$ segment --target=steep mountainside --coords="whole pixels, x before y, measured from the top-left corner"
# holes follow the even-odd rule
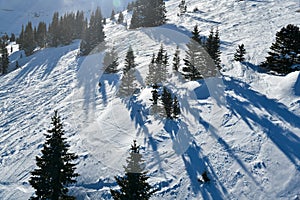
[[[40,154],[44,140],[44,133],[50,126],[50,119],[55,109],[61,114],[71,150],[79,155],[77,172],[80,173],[77,184],[71,187],[71,192],[79,199],[111,199],[109,189],[116,186],[114,176],[123,174],[126,157],[133,139],[141,145],[150,183],[160,189],[151,199],[275,199],[300,199],[300,75],[298,71],[285,76],[276,76],[264,73],[256,66],[264,60],[271,43],[275,41],[275,33],[290,22],[299,26],[300,13],[295,12],[298,8],[298,2],[294,0],[242,1],[214,0],[210,1],[198,0],[187,1],[188,13],[177,17],[179,0],[166,0],[168,24],[158,27],[129,30],[125,25],[110,22],[105,26],[106,46],[110,47],[115,46],[120,58],[120,70],[124,65],[124,59],[129,46],[133,48],[136,57],[137,69],[136,75],[140,89],[135,92],[130,99],[122,99],[116,96],[119,86],[122,72],[112,75],[103,74],[102,63],[104,52],[82,57],[78,57],[80,41],[75,41],[69,46],[43,49],[28,57],[24,57],[19,60],[20,68],[0,78],[0,199],[27,199],[35,192],[28,182],[31,172],[35,167],[35,156]],[[211,27],[218,27],[221,39],[222,67],[220,76],[199,81],[186,81],[179,75],[172,72],[172,59],[177,45],[181,51],[180,57],[184,58],[187,43],[193,28],[198,23],[201,35],[208,36]],[[168,79],[166,86],[179,98],[182,114],[178,120],[171,121],[153,112],[151,99],[151,88],[146,87],[145,80],[153,53],[157,53],[162,43],[169,53]],[[245,64],[232,61],[236,47],[243,42],[247,51]],[[206,169],[211,180],[209,184],[201,184],[198,180]],[[27,9],[31,12],[43,12],[45,4],[38,3]],[[12,30],[20,29],[17,22],[0,28]],[[81,9],[83,4],[77,4],[73,1],[60,1],[66,3],[71,2],[75,9]],[[11,61],[17,58],[20,52],[16,51],[11,55]],[[9,12],[1,12],[1,16],[14,18]],[[125,19],[129,24],[130,14],[124,11]],[[6,4],[7,9],[14,5],[13,1]],[[199,8],[199,12],[192,12],[195,7]],[[92,6],[99,1],[90,1]],[[98,86],[99,80],[103,86]]]

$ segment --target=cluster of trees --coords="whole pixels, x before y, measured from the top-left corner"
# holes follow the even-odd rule
[[[268,53],[269,54],[266,58],[266,61],[262,63],[262,67],[263,67],[269,70],[274,71],[281,74],[287,74],[297,69],[300,69],[300,31],[298,26],[290,24],[285,27],[283,27],[280,31],[276,33],[276,41],[272,44]]]
[[[8,40],[2,38],[1,40],[0,38],[0,56],[1,54],[0,59],[0,74],[6,74],[8,70],[9,62],[8,51],[6,47],[7,46],[7,42]]]
[[[151,91],[152,95],[152,99],[150,99],[153,103],[154,110],[158,105],[158,100],[161,99],[163,107],[164,107],[165,115],[167,118],[168,119],[177,119],[181,113],[180,109],[180,105],[176,95],[172,94],[172,92],[168,89],[165,87],[163,87],[163,90],[161,95],[160,96],[158,89],[161,88],[157,85],[153,85],[153,90]]]
[[[70,147],[66,140],[65,133],[61,119],[56,110],[52,119],[53,127],[47,131],[46,140],[41,151],[42,155],[40,156],[36,156],[36,162],[37,168],[32,171],[29,183],[35,190],[35,194],[29,199],[34,200],[46,199],[57,200],[63,199],[70,200],[75,200],[76,198],[68,193],[69,191],[68,187],[72,184],[77,183],[76,178],[80,175],[75,172],[77,163],[74,162],[79,158],[75,153],[70,153],[69,150]],[[146,174],[146,172],[143,168],[144,159],[143,160],[139,150],[140,146],[137,145],[134,139],[134,143],[131,147],[130,155],[127,160],[127,167],[125,167],[125,176],[115,176],[116,181],[120,188],[121,189],[110,190],[112,197],[116,200],[134,200],[141,199],[146,200],[150,198],[157,190],[146,181],[150,178]]]
[[[89,24],[85,17],[83,11],[71,12],[60,17],[58,12],[54,12],[51,23],[47,26],[46,22],[40,22],[37,27],[33,27],[32,23],[28,22],[26,26],[23,25],[21,32],[17,41],[20,45],[20,49],[24,50],[27,56],[32,54],[37,47],[41,48],[48,47],[56,47],[60,45],[66,45],[71,43],[75,39],[82,39],[81,49],[81,53],[85,55],[89,53],[100,43],[104,41],[105,36],[103,30],[103,20],[100,8],[98,8],[93,12],[90,17]]]
[[[187,46],[186,55],[184,59],[185,68],[182,69],[186,78],[190,80],[197,80],[203,78],[215,76],[217,72],[221,67],[220,53],[220,43],[219,32],[217,28],[215,32],[212,28],[210,34],[207,39],[200,36],[200,32],[196,24],[192,32],[192,36]],[[210,62],[213,61],[213,63]]]
[[[133,29],[141,27],[152,27],[161,25],[165,23],[166,21],[166,11],[165,2],[162,0],[151,0],[153,1],[145,0],[137,0],[133,3],[128,5],[129,9],[133,11],[130,28]]]
[[[115,21],[119,24],[123,23],[124,21],[124,16],[122,12],[119,12],[117,20],[116,20],[115,16],[116,14],[114,10],[114,8],[111,13],[110,19],[111,21]]]

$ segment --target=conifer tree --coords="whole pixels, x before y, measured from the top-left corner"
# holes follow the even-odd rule
[[[31,172],[31,177],[29,181],[31,185],[35,190],[35,194],[31,198],[32,200],[49,199],[53,200],[66,199],[70,200],[75,199],[75,197],[68,195],[68,190],[67,186],[70,184],[76,183],[76,177],[80,175],[76,173],[75,174],[76,164],[72,162],[79,157],[73,153],[69,153],[69,147],[64,136],[64,132],[62,122],[56,110],[52,119],[52,123],[53,127],[50,129],[46,135],[46,140],[43,146],[42,155],[36,157],[36,164],[39,167]]]
[[[148,66],[148,73],[146,79],[146,84],[149,85],[153,85],[158,83],[156,83],[157,71],[155,61],[155,55],[154,52],[150,63]]]
[[[32,54],[36,46],[34,38],[34,33],[32,25],[31,21],[30,23],[29,21],[27,25],[26,25],[24,33],[22,37],[23,37],[22,42],[21,48],[25,51],[26,56],[28,56]]]
[[[163,87],[162,100],[163,105],[165,110],[166,116],[168,119],[172,119],[173,105],[173,101],[171,93],[170,93],[166,87]]]
[[[60,39],[61,35],[60,30],[61,32],[59,21],[59,13],[57,12],[56,11],[53,15],[51,24],[49,26],[48,34],[48,38],[49,42],[48,42],[50,46],[57,47],[60,43]]]
[[[134,143],[131,147],[130,155],[127,159],[127,166],[123,168],[125,169],[125,174],[123,177],[115,176],[115,179],[121,190],[110,190],[111,193],[114,200],[148,200],[157,190],[153,189],[153,187],[146,181],[150,178],[145,174],[147,173],[143,168],[144,161],[140,152],[140,146],[136,144],[136,142],[134,139]]]
[[[178,7],[179,7],[179,9],[180,15],[184,14],[185,12],[186,14],[187,8],[185,0],[181,0],[181,1]]]
[[[266,61],[261,65],[264,67],[270,70],[272,70],[282,74],[286,74],[294,70],[296,70],[291,67],[294,65],[300,65],[300,31],[298,26],[291,24],[290,24],[285,27],[283,27],[280,31],[276,33],[276,42],[271,45],[270,50],[268,53],[269,54],[266,58]]]
[[[153,90],[151,91],[152,95],[152,99],[149,100],[153,101],[153,105],[157,105],[159,97],[159,94],[157,90],[158,86],[154,85],[153,86]]]
[[[113,21],[115,20],[115,13],[114,8],[111,13],[110,20]]]
[[[177,116],[181,114],[180,107],[177,97],[176,95],[173,100],[173,118],[175,118],[175,119],[179,117]]]
[[[179,70],[180,64],[180,58],[179,54],[180,56],[180,51],[178,45],[174,54],[173,61],[173,70],[177,72]]]
[[[193,80],[197,80],[203,78],[203,74],[199,72],[201,71],[199,70],[204,70],[205,66],[204,58],[203,49],[201,45],[201,41],[199,33],[198,27],[197,24],[192,32],[192,36],[188,44],[187,45],[187,49],[185,59],[183,59],[185,64],[185,67],[183,67],[184,76],[188,79]]]
[[[5,43],[6,42],[0,41],[1,42],[0,46],[1,45],[0,53],[2,54],[0,60],[1,61],[0,64],[0,73],[2,74],[6,74],[8,69],[9,64],[9,60],[8,53]]]
[[[238,48],[236,49],[236,53],[234,55],[234,60],[239,62],[243,62],[245,60],[244,56],[246,53],[246,51],[244,47],[244,44],[238,45]]]
[[[123,69],[123,76],[121,80],[121,84],[119,88],[118,95],[121,97],[128,97],[133,94],[136,88],[137,83],[136,85],[135,69],[136,65],[135,62],[134,58],[135,59],[134,53],[131,47],[129,47],[129,48],[126,55],[125,61],[125,65]]]
[[[118,58],[119,60],[116,50],[115,52],[115,48],[114,46],[111,50],[111,51],[105,53],[105,55],[103,61],[103,66],[105,70],[103,71],[106,73],[116,73],[118,72],[117,68],[119,64],[118,62]]]
[[[85,32],[85,36],[81,43],[80,50],[81,48],[81,54],[84,55],[90,54],[92,50],[97,51],[96,47],[104,41],[105,37],[104,30],[103,32],[102,16],[100,8],[98,7],[95,12],[92,13],[90,19],[89,26]]]
[[[118,16],[118,20],[116,21],[120,24],[123,23],[124,19],[124,16],[122,12],[120,12]]]
[[[36,33],[36,37],[35,39],[38,46],[42,48],[46,47],[47,37],[47,26],[45,22],[40,22],[38,25],[37,31]]]
[[[210,34],[206,42],[205,47],[207,52],[214,61],[217,68],[220,69],[221,67],[220,63],[221,65],[220,54],[221,56],[220,47],[220,43],[219,32],[218,28],[214,33],[213,27],[210,32]]]

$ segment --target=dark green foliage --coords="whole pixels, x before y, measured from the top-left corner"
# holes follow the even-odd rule
[[[173,61],[173,70],[177,72],[179,70],[180,64],[180,58],[179,54],[180,56],[180,51],[178,45],[174,54]]]
[[[31,177],[29,181],[31,185],[35,190],[35,195],[31,198],[32,200],[47,199],[55,200],[64,199],[73,200],[76,198],[68,195],[68,190],[67,186],[70,184],[76,183],[76,178],[80,174],[75,173],[76,165],[72,162],[79,157],[73,153],[69,153],[69,146],[66,141],[64,134],[63,126],[61,120],[56,110],[52,119],[52,123],[53,127],[50,129],[46,135],[46,140],[43,146],[42,155],[36,157],[36,165],[39,167],[31,172]]]
[[[244,44],[238,45],[238,48],[236,49],[236,53],[234,55],[234,60],[239,62],[243,62],[245,60],[244,56],[246,53],[246,51],[244,47]]]
[[[47,27],[46,23],[42,22],[41,21],[38,25],[38,26],[36,34],[35,40],[38,46],[42,48],[45,47],[46,47],[47,37]]]
[[[177,97],[176,95],[173,100],[173,118],[175,118],[175,119],[179,117],[177,116],[181,114],[180,107]]]
[[[143,162],[142,156],[139,151],[140,146],[136,146],[136,142],[134,139],[134,143],[131,147],[130,155],[127,160],[127,165],[128,166],[124,167],[125,171],[125,175],[122,177],[116,175],[115,179],[120,188],[119,190],[110,190],[111,193],[114,200],[147,200],[158,190],[154,190],[153,188],[147,181],[149,178],[143,168]]]
[[[187,46],[186,56],[184,60],[185,66],[183,69],[184,75],[186,79],[193,80],[197,80],[203,78],[203,75],[198,71],[202,68],[206,67],[204,62],[203,53],[203,49],[201,45],[201,41],[199,33],[198,26],[196,25],[192,33],[192,36]]]
[[[110,52],[106,52],[103,60],[104,73],[116,73],[118,72],[117,68],[119,64],[118,61],[118,57],[117,52],[116,52],[114,47],[113,47]]]
[[[2,74],[6,74],[8,70],[9,62],[8,52],[6,46],[5,42],[4,42],[0,40],[0,54],[2,54],[0,58],[0,73]]]
[[[140,27],[152,27],[161,25],[165,23],[166,21],[166,11],[165,4],[163,0],[151,0],[153,1],[145,0],[137,0],[134,5],[133,10],[133,14],[132,16],[130,28],[132,29]]]
[[[24,33],[22,37],[23,37],[22,46],[21,44],[21,49],[25,51],[26,56],[27,56],[31,55],[36,47],[36,44],[34,38],[34,33],[32,25],[31,21],[30,23],[29,21],[27,25],[26,25]]]
[[[187,8],[185,0],[181,0],[181,1],[178,7],[179,7],[179,11],[180,15],[184,14],[185,12],[186,14]]]
[[[290,24],[285,27],[283,27],[280,31],[276,33],[276,39],[275,43],[272,44],[270,48],[271,52],[268,52],[269,56],[266,57],[266,61],[262,64],[262,66],[268,69],[282,74],[286,74],[294,70],[292,65],[300,65],[300,34],[299,27],[298,27],[294,25]]]
[[[218,28],[215,32],[213,31],[215,30],[211,29],[210,34],[205,44],[205,48],[207,52],[214,61],[215,64],[218,69],[222,68],[221,67],[221,63],[220,54],[221,56],[220,47],[220,43],[219,32]]]
[[[123,76],[121,80],[121,84],[119,88],[118,95],[121,97],[128,97],[133,94],[136,88],[136,84],[135,69],[136,65],[135,62],[134,58],[135,59],[134,53],[131,47],[129,47],[125,60],[125,65],[123,69]]]
[[[98,7],[95,12],[93,12],[90,18],[90,21],[89,26],[85,33],[85,36],[82,42],[80,47],[82,56],[83,55],[86,55],[92,52],[92,50],[97,52],[99,50],[95,47],[103,48],[102,47],[100,44],[104,41],[105,37],[103,30],[102,17],[101,11],[99,7]]]
[[[118,20],[116,21],[120,24],[123,23],[124,19],[124,16],[122,12],[120,12],[118,16]]]
[[[147,75],[146,80],[147,85],[152,85],[161,84],[165,82],[167,78],[167,74],[168,56],[165,49],[164,48],[162,44],[155,58],[155,54],[154,53],[150,64],[149,65],[149,71]]]
[[[157,105],[159,97],[159,94],[157,90],[157,86],[155,84],[153,87],[153,90],[151,91],[152,95],[152,99],[149,100],[153,101],[153,105]]]
[[[48,36],[48,41],[50,46],[57,47],[60,43],[61,31],[59,21],[59,13],[57,12],[56,11],[53,15],[51,24],[49,25]]]
[[[114,8],[111,13],[110,20],[113,21],[115,20],[115,13]]]
[[[168,119],[172,119],[173,103],[172,95],[171,94],[166,87],[163,87],[162,100],[163,105],[165,110],[166,116]]]

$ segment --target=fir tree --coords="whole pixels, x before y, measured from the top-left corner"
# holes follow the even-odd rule
[[[131,150],[130,155],[127,160],[127,165],[128,166],[124,167],[125,171],[125,176],[122,177],[116,176],[115,179],[121,190],[110,190],[114,200],[147,200],[156,192],[153,188],[147,181],[149,178],[143,168],[144,161],[139,151],[140,147],[141,146],[137,146],[135,139],[133,143],[135,144],[131,145]]]
[[[162,100],[163,105],[165,110],[166,116],[168,119],[172,119],[173,105],[173,101],[171,93],[170,93],[166,87],[163,87]]]
[[[124,19],[124,16],[122,12],[120,12],[118,16],[118,20],[116,21],[120,24],[123,23]]]
[[[270,55],[266,57],[266,61],[262,64],[262,66],[270,70],[271,70],[275,71],[279,73],[286,74],[294,70],[292,67],[294,65],[300,65],[300,34],[299,27],[298,27],[294,25],[290,24],[285,27],[283,27],[280,31],[276,33],[276,39],[275,43],[272,44],[268,53]]]
[[[76,165],[72,162],[77,159],[77,155],[73,153],[69,153],[69,146],[66,141],[64,134],[63,126],[61,120],[56,111],[55,112],[52,121],[53,128],[50,129],[46,135],[46,140],[43,146],[42,155],[36,157],[36,164],[39,167],[31,172],[31,177],[29,181],[31,185],[35,190],[35,195],[31,198],[32,200],[47,199],[56,200],[63,199],[67,199],[69,200],[76,198],[68,195],[68,190],[67,186],[76,182],[75,178],[80,174],[75,173]]]
[[[105,37],[104,30],[103,32],[102,16],[100,8],[98,7],[95,12],[93,12],[90,18],[90,21],[89,26],[85,32],[85,36],[81,43],[80,50],[81,48],[81,53],[82,55],[86,55],[92,52],[93,54],[94,50],[96,52],[99,50],[95,48],[104,41]],[[92,51],[93,49],[93,53]]]
[[[177,97],[176,95],[173,100],[173,118],[175,118],[175,119],[179,117],[177,116],[181,114],[180,107]]]
[[[214,61],[217,68],[220,69],[221,67],[220,63],[221,65],[220,54],[221,56],[220,47],[220,43],[219,32],[218,28],[214,33],[213,27],[210,32],[210,34],[206,42],[205,47],[207,52]]]
[[[179,70],[180,64],[180,58],[179,54],[180,56],[180,51],[178,45],[174,54],[173,61],[173,70],[177,72]]]
[[[185,66],[186,67],[183,67],[184,76],[188,79],[193,80],[197,80],[203,78],[203,74],[199,72],[201,70],[203,71],[206,66],[205,67],[204,56],[204,51],[201,45],[201,41],[199,33],[198,27],[197,24],[192,32],[192,36],[188,44],[187,45],[186,55],[184,60]]]
[[[153,85],[153,90],[151,91],[152,95],[152,99],[149,100],[153,101],[153,105],[157,105],[159,97],[159,94],[157,90],[157,86],[155,85]]]
[[[148,66],[148,73],[146,79],[146,84],[148,85],[152,85],[156,84],[157,71],[155,61],[155,55],[154,52],[150,63]]]
[[[115,21],[115,13],[114,8],[111,13],[110,19],[111,21]]]
[[[51,24],[49,26],[48,35],[49,45],[52,46],[57,47],[60,43],[60,39],[61,35],[60,30],[61,32],[59,21],[59,13],[57,12],[56,11],[53,15]]]
[[[47,37],[47,27],[46,23],[42,22],[41,21],[38,25],[37,32],[36,31],[36,36],[35,40],[36,40],[38,46],[42,48],[46,47]]]
[[[135,69],[136,65],[135,62],[134,58],[135,59],[134,53],[131,47],[129,47],[129,49],[127,52],[125,60],[125,65],[123,69],[123,76],[121,80],[121,84],[119,88],[118,95],[122,97],[128,97],[133,94],[136,88],[136,84]]]
[[[1,50],[0,48],[1,52],[0,53],[2,54],[0,60],[1,61],[0,64],[0,71],[2,74],[6,74],[8,70],[9,62],[8,52],[6,47],[5,42],[1,41],[0,40],[1,44],[0,43],[1,47]]]
[[[33,52],[36,46],[34,38],[34,33],[33,29],[32,24],[33,23],[29,22],[28,23],[26,26],[24,33],[21,47],[22,47],[22,50],[24,50],[26,55],[27,56],[31,55]]]
[[[179,7],[179,9],[180,15],[184,14],[185,12],[186,14],[187,8],[185,0],[181,0],[181,1],[178,7]]]
[[[244,44],[238,45],[238,48],[236,49],[236,53],[234,55],[234,60],[239,62],[243,62],[245,60],[244,56],[246,53],[246,51],[244,47]]]
[[[113,47],[110,52],[106,52],[103,60],[103,66],[105,70],[103,71],[106,73],[114,73],[118,72],[117,68],[119,64],[118,61],[119,58],[118,57],[117,52],[116,52],[114,47]]]

